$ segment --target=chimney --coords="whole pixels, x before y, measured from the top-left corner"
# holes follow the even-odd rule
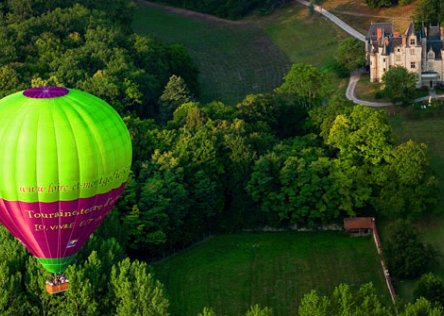
[[[428,31],[427,27],[424,27],[424,31],[426,38],[428,35]]]
[[[378,41],[382,38],[383,34],[383,29],[379,27],[377,29],[377,37]]]
[[[444,41],[444,27],[440,27],[440,37],[441,41]]]
[[[406,46],[406,37],[404,34],[402,37],[402,45],[405,46]]]
[[[388,37],[385,37],[384,39],[384,43],[387,47],[389,43],[389,41]]]
[[[395,32],[397,31],[393,32],[393,37],[397,38],[398,36],[399,38],[399,32]]]

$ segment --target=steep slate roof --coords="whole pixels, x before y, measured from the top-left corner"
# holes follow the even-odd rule
[[[393,37],[393,24],[388,22],[382,23],[374,23],[371,25],[366,38],[371,45],[368,46],[368,51],[376,53],[379,47],[383,47],[382,53],[385,55],[390,55],[394,50],[396,46],[400,46],[402,43],[402,36]],[[409,25],[403,36],[408,37],[415,34],[418,44],[421,40],[421,32],[423,28],[420,29],[420,31],[415,33],[415,27],[411,21]],[[386,45],[383,38],[378,41],[377,32],[377,28],[382,28],[383,31],[382,38],[387,37],[388,39],[388,44]],[[436,29],[432,29],[434,35],[436,33]],[[406,44],[407,48],[409,46],[409,42],[407,40]],[[438,29],[438,39],[439,37],[439,27]],[[441,53],[438,54],[441,55]]]
[[[392,23],[388,22],[381,22],[377,23],[373,23],[370,27],[367,35],[367,39],[373,38],[373,36],[376,40],[377,34],[377,30],[378,28],[382,28],[384,33],[383,36],[387,36],[392,34],[393,32],[393,27]]]
[[[415,30],[413,22],[411,22],[408,28],[405,33],[405,34],[407,37],[415,33]]]
[[[389,45],[387,47],[387,54],[389,54],[394,51],[394,48],[401,45],[402,43],[402,38],[400,37],[396,37],[389,39]]]
[[[428,40],[427,43],[427,54],[431,49],[434,51],[435,55],[435,59],[442,59],[441,49],[444,48],[443,42],[440,40]]]
[[[378,51],[378,47],[384,47],[385,45],[382,40],[378,41],[377,34],[377,29],[381,28],[383,31],[382,38],[387,37],[391,37],[393,33],[393,27],[392,23],[384,22],[381,23],[374,23],[370,26],[366,39],[372,45],[369,45],[368,49],[371,53],[372,51],[372,46],[373,48],[373,52],[377,52]]]

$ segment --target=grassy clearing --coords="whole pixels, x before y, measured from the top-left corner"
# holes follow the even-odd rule
[[[365,75],[361,75],[361,77],[356,86],[355,93],[357,98],[368,101],[383,102],[387,102],[390,101],[386,98],[376,98],[376,94],[381,90],[381,84],[379,83],[371,83],[369,74],[363,74]]]
[[[388,296],[378,258],[373,242],[370,238],[350,238],[345,233],[329,232],[303,233],[286,232],[284,233],[249,233],[229,235],[217,237],[186,252],[155,265],[156,276],[164,283],[169,294],[172,315],[186,316],[191,315],[195,316],[205,306],[212,306],[218,315],[234,316],[243,314],[251,304],[257,304],[272,307],[275,315],[289,315],[294,313],[303,294],[314,288],[323,294],[329,293],[333,287],[342,282],[357,286],[372,280],[378,290],[388,301]]]
[[[392,127],[399,143],[403,142],[409,139],[427,144],[429,148],[429,153],[432,167],[440,181],[440,196],[443,197],[444,191],[444,117],[438,117],[412,120],[404,118],[398,114],[392,121]],[[435,267],[434,272],[444,278],[444,215],[435,215],[431,214],[426,218],[416,223],[425,241],[432,244],[440,253],[439,262],[439,266]],[[407,300],[411,300],[415,285],[414,281],[400,283],[398,287],[399,296]],[[437,209],[437,213],[444,213],[444,199],[442,198]]]
[[[155,36],[168,43],[181,43],[186,47],[201,71],[200,80],[203,102],[218,100],[233,104],[241,100],[248,94],[271,91],[282,83],[282,78],[290,67],[291,63],[303,62],[329,69],[338,42],[348,36],[329,22],[317,15],[309,18],[307,9],[299,5],[291,4],[266,17],[251,17],[236,23],[206,18],[199,15],[174,13],[161,8],[140,6],[136,13],[133,27],[136,32]],[[334,90],[346,86],[346,80],[341,80],[332,74]]]

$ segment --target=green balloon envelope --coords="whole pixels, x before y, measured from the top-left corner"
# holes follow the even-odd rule
[[[94,230],[98,227],[117,200],[124,188],[130,170],[132,155],[130,135],[124,123],[115,110],[104,101],[86,92],[58,87],[40,87],[29,89],[0,99],[0,221],[51,273],[59,273],[63,272]]]

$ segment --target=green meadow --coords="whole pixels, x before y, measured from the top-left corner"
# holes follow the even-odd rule
[[[303,295],[313,289],[327,295],[338,283],[346,283],[355,286],[372,281],[379,293],[389,300],[389,296],[376,250],[372,239],[368,237],[352,238],[341,232],[280,232],[278,233],[244,233],[215,237],[189,250],[158,263],[154,267],[157,276],[165,285],[170,301],[170,311],[173,316],[194,316],[206,306],[211,306],[218,315],[236,316],[241,315],[253,304],[272,307],[275,315],[293,315],[297,309],[299,302]]]

